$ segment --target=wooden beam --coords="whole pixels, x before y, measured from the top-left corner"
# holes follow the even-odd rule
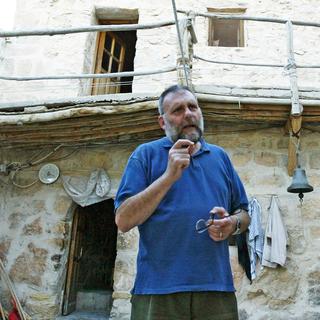
[[[295,168],[297,167],[297,154],[299,146],[300,140],[300,134],[302,123],[302,116],[290,116],[289,123],[289,133],[290,135],[288,149],[288,172],[289,176],[292,176]]]

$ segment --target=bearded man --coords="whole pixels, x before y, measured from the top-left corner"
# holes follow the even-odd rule
[[[161,95],[159,101],[159,125],[165,131],[166,137],[140,145],[130,156],[117,193],[115,204],[116,210],[116,223],[120,231],[127,232],[137,225],[140,235],[136,277],[132,293],[131,320],[189,320],[193,319],[206,320],[238,320],[237,304],[230,263],[227,237],[246,231],[250,221],[247,211],[248,201],[243,185],[228,156],[222,148],[206,142],[203,137],[204,125],[202,113],[195,96],[187,87],[175,85],[168,88]]]

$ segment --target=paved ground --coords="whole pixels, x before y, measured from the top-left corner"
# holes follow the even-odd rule
[[[67,316],[60,316],[55,320],[109,320],[109,318],[105,313],[99,312],[90,312],[76,311],[71,314]]]

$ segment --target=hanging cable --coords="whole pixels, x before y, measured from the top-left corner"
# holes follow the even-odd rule
[[[186,83],[187,87],[189,87],[188,77],[186,67],[186,63],[185,59],[182,45],[182,41],[180,32],[178,20],[176,7],[175,0],[172,0],[173,11],[174,15],[177,32],[179,45],[181,53],[181,55],[183,66]]]

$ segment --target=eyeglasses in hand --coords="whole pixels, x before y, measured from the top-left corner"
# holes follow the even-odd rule
[[[195,227],[197,232],[199,233],[203,233],[205,231],[213,224],[214,220],[214,213],[210,212],[210,218],[207,220],[203,219],[199,219],[196,223],[196,225]]]

